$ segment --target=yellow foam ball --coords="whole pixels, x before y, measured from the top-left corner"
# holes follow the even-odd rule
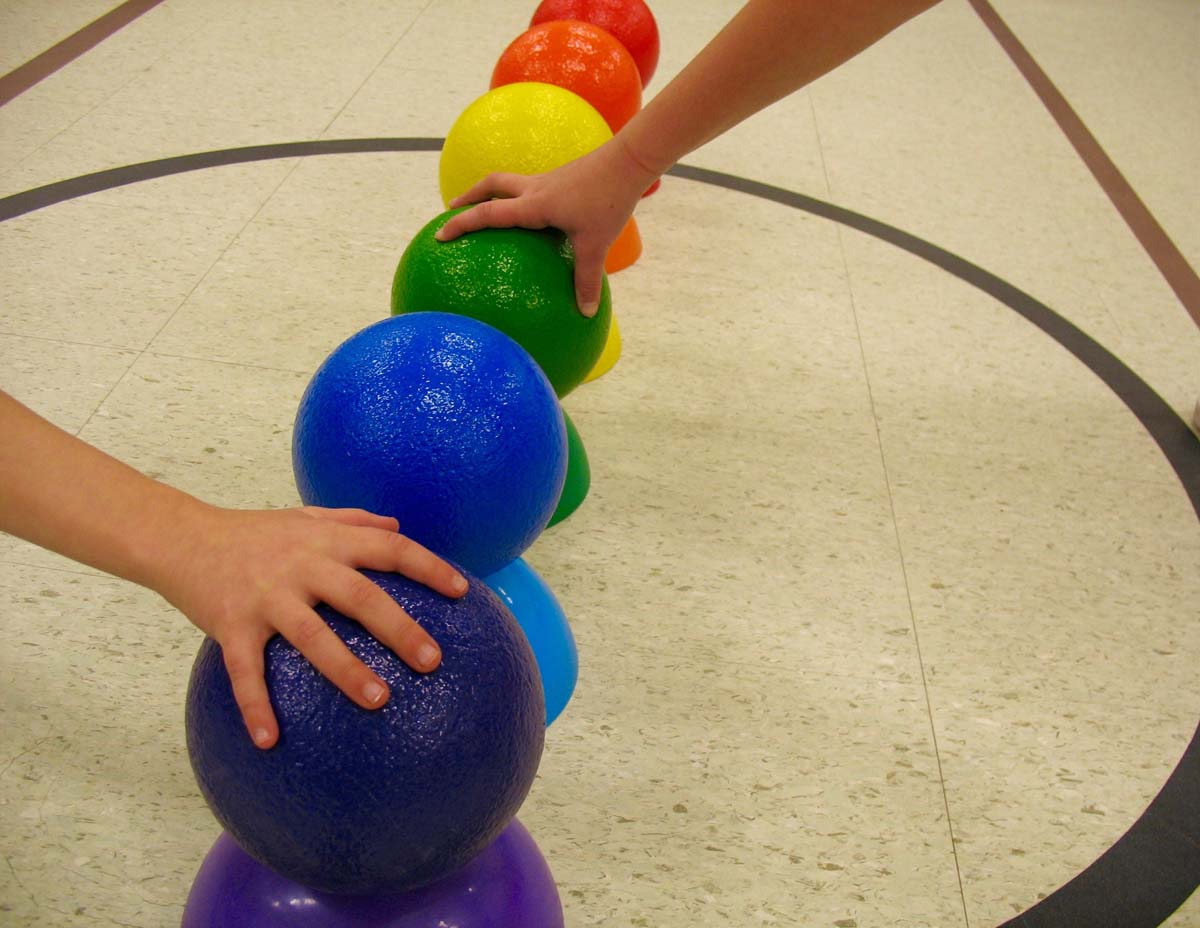
[[[439,168],[440,190],[446,204],[492,172],[509,172],[523,174],[543,173],[575,159],[598,147],[613,136],[608,124],[594,107],[577,94],[555,85],[533,82],[517,82],[490,90],[467,107],[451,127],[443,146]]]
[[[592,369],[584,379],[584,383],[592,381],[604,375],[617,363],[621,353],[621,338],[615,315],[611,317],[605,345],[597,361]]]

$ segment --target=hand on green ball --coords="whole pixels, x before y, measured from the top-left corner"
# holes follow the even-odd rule
[[[550,172],[541,175],[491,174],[450,202],[449,207],[479,204],[450,219],[437,234],[438,241],[449,241],[467,233],[486,228],[557,228],[566,233],[574,249],[576,302],[583,316],[594,317],[600,302],[605,260],[609,248],[620,234],[645,190],[658,176],[637,163],[616,139]]]

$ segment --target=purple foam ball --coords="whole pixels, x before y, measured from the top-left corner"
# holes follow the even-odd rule
[[[514,819],[493,844],[461,869],[428,886],[405,893],[347,897],[314,892],[275,873],[246,854],[226,832],[219,837],[205,859],[190,890],[181,928],[442,928],[563,928],[564,919],[560,900],[551,872],[530,834]]]

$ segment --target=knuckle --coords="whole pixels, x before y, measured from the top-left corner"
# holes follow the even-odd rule
[[[324,636],[332,633],[328,626],[316,613],[312,613],[298,621],[293,631],[291,639],[298,649],[303,652],[308,648],[320,641]]]
[[[256,718],[266,716],[271,710],[270,701],[257,692],[245,693],[235,691],[235,701],[243,716],[247,718]]]
[[[397,534],[390,542],[393,549],[393,552],[398,561],[402,563],[419,554],[422,548],[416,542],[404,534]]]
[[[223,653],[225,668],[230,679],[235,685],[254,674],[254,666],[252,660],[242,651],[234,649],[226,648]]]
[[[378,586],[365,576],[359,574],[353,580],[349,581],[346,592],[346,599],[349,606],[354,610],[363,610],[376,602],[380,591]]]

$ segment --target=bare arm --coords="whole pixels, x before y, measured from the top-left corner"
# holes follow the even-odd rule
[[[220,509],[146,476],[51,424],[0,390],[0,529],[83,563],[156,590],[222,646],[237,700],[250,734],[261,748],[275,744],[278,730],[263,677],[263,647],[276,632],[283,634],[350,698],[367,709],[382,706],[389,695],[383,682],[350,652],[311,607],[321,601],[355,617],[417,670],[432,670],[441,659],[436,644],[388,595],[356,571],[356,567],[401,572],[449,596],[465,593],[466,583],[450,565],[397,533],[397,521],[355,510],[298,509],[256,512]]]
[[[569,235],[576,251],[576,298],[585,316],[596,312],[605,253],[632,213],[644,189],[682,157],[757,112],[840,65],[938,0],[750,0],[707,46],[606,145],[552,172],[534,177],[506,174],[490,175],[451,204],[480,203],[452,219],[438,233],[442,241],[485,227],[558,227]]]

